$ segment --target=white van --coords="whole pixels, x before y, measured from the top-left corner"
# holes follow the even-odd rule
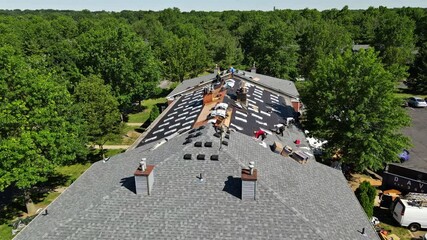
[[[422,228],[427,228],[427,201],[410,199],[399,199],[395,202],[392,214],[394,219],[398,222],[401,226],[408,227],[409,230],[413,232],[417,231]]]

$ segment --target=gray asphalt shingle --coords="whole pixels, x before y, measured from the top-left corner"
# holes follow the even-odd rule
[[[289,158],[282,157],[261,146],[250,137],[237,132],[231,132],[229,145],[219,150],[219,139],[213,136],[214,129],[208,126],[195,141],[213,141],[213,148],[197,148],[192,144],[182,145],[188,135],[184,133],[170,140],[152,151],[149,149],[156,143],[151,143],[111,158],[107,163],[97,162],[50,205],[48,216],[40,215],[25,229],[15,239],[224,239],[377,239],[367,219],[340,172],[312,161],[302,166]],[[147,158],[147,163],[155,165],[155,181],[152,196],[142,196],[132,193],[133,173],[142,157]],[[244,201],[239,198],[239,184],[240,170],[250,161],[255,161],[259,173],[257,201]],[[183,155],[187,153],[196,154],[203,153],[207,156],[219,153],[219,161],[203,160],[184,160]],[[367,238],[358,233],[364,226],[367,231]],[[197,177],[202,172],[206,180],[201,184]]]

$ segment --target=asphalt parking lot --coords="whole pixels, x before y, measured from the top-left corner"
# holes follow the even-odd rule
[[[411,138],[413,146],[412,148],[408,149],[410,153],[410,159],[406,162],[402,164],[403,166],[417,170],[422,171],[427,173],[427,108],[415,108],[407,107],[406,110],[408,114],[412,120],[411,126],[402,130],[404,134]]]

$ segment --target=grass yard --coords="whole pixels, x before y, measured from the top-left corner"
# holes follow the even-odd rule
[[[88,169],[91,165],[90,163],[85,163],[83,164],[79,163],[77,164],[76,164],[68,166],[62,166],[57,168],[56,170],[59,174],[64,175],[68,177],[68,179],[65,185],[68,186],[78,178],[82,173]]]
[[[163,98],[149,99],[142,101],[142,106],[144,109],[142,112],[131,114],[128,115],[129,119],[128,120],[129,123],[144,123],[149,117],[151,110],[154,105],[163,103],[167,103],[167,102],[166,98],[162,97]]]
[[[11,234],[12,227],[7,224],[4,224],[0,225],[0,239],[5,240],[13,239],[12,238],[12,232]]]
[[[396,234],[402,240],[411,240],[412,238],[407,228],[401,227],[398,224],[393,218],[390,213],[389,209],[380,208],[378,207],[374,207],[374,216],[377,217],[380,221],[380,227],[387,231],[391,234]]]
[[[388,231],[392,234],[394,234],[398,236],[401,240],[411,240],[412,238],[412,237],[409,232],[408,229],[402,227],[392,226],[394,225],[389,225],[384,223],[380,223],[380,227]]]
[[[140,127],[136,126],[134,126],[124,125],[120,134],[115,139],[107,141],[105,144],[106,145],[129,145],[133,144],[138,137],[141,134],[134,130]]]

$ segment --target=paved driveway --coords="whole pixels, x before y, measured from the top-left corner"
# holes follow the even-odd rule
[[[412,119],[412,123],[410,127],[404,129],[403,133],[411,138],[413,146],[413,148],[409,149],[410,153],[410,160],[404,163],[403,162],[403,166],[417,170],[422,171],[427,173],[427,108],[413,108],[407,107],[406,110]]]

